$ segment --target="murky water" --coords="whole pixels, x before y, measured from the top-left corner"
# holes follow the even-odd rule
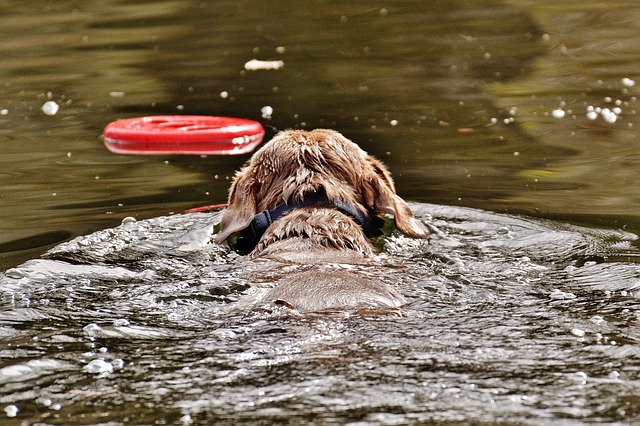
[[[5,411],[2,423],[105,424],[288,422],[396,424],[409,422],[567,424],[604,422],[633,423],[640,419],[637,232],[640,226],[640,146],[637,139],[640,43],[640,4],[634,1],[584,1],[574,5],[546,1],[416,2],[226,1],[175,1],[4,2],[0,4],[0,249],[0,355],[0,405]],[[374,272],[399,288],[412,303],[398,316],[298,316],[285,312],[255,312],[242,305],[258,270],[238,256],[208,242],[217,214],[174,215],[189,207],[224,202],[231,175],[248,157],[132,157],[109,154],[99,138],[104,125],[121,117],[168,113],[231,115],[259,120],[269,129],[329,127],[337,129],[390,166],[400,194],[435,228],[431,245],[397,237],[387,242],[384,266]],[[270,71],[247,71],[243,64],[253,59],[283,61],[283,68]],[[528,214],[519,218],[444,205]],[[55,249],[42,259],[37,258],[57,243],[99,231]],[[116,227],[124,217],[157,218]],[[261,117],[265,105],[274,108],[271,118]]]
[[[399,312],[381,316],[334,314],[300,315],[285,308],[267,311],[251,309],[241,300],[252,297],[257,282],[278,274],[210,242],[212,224],[219,220],[220,214],[179,215],[126,224],[71,241],[50,251],[43,259],[33,260],[0,275],[3,307],[0,318],[4,358],[0,381],[5,406],[18,408],[16,419],[57,424],[115,422],[137,424],[290,422],[392,424],[423,421],[546,424],[551,421],[574,425],[586,421],[628,421],[640,419],[639,293],[640,269],[637,264],[614,262],[640,258],[640,252],[630,244],[636,237],[629,233],[593,230],[436,205],[412,205],[418,217],[431,222],[434,235],[430,243],[397,236],[388,238],[381,267],[367,272],[398,288],[411,302]],[[279,274],[292,273],[284,266]]]

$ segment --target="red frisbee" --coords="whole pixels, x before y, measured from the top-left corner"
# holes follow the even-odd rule
[[[185,154],[190,155],[230,155],[247,153],[253,151],[262,141],[264,134],[264,130],[261,124],[256,121],[231,117],[209,116],[172,115],[170,116],[155,116],[134,118],[118,120],[107,125],[103,132],[104,142],[107,148],[112,152],[120,154],[157,155]]]

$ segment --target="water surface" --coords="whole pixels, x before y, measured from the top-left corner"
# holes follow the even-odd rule
[[[640,226],[640,153],[637,116],[640,5],[633,1],[584,1],[574,5],[547,1],[399,1],[388,4],[365,1],[163,1],[122,1],[3,2],[0,6],[0,254],[2,309],[0,313],[0,401],[9,422],[68,424],[126,423],[137,424],[290,422],[395,424],[412,422],[536,424],[635,423],[640,415],[637,288],[640,282],[636,235]],[[106,123],[124,117],[167,113],[229,115],[259,120],[272,136],[278,129],[328,127],[338,130],[390,166],[399,192],[435,230],[431,245],[397,237],[388,241],[385,255],[394,261],[376,271],[412,301],[402,314],[387,317],[309,316],[235,309],[248,291],[250,263],[208,240],[218,214],[178,215],[188,207],[225,202],[230,177],[248,157],[141,157],[113,155],[105,149],[99,136]],[[246,71],[243,64],[253,59],[284,61],[282,70]],[[51,100],[60,107],[54,115],[44,114],[42,106]],[[59,243],[94,232],[90,235],[42,254]],[[274,109],[271,118],[261,116],[265,105]],[[129,215],[141,221],[118,226]],[[526,214],[515,218],[485,211]]]
[[[233,115],[262,121],[271,137],[275,130],[293,127],[333,127],[390,165],[401,194],[408,199],[557,217],[565,220],[615,228],[638,229],[638,199],[637,86],[625,86],[623,78],[635,81],[638,56],[638,5],[632,1],[584,2],[574,6],[545,2],[395,2],[392,6],[367,2],[280,2],[276,5],[247,1],[72,2],[6,2],[1,5],[0,126],[2,153],[0,160],[0,251],[5,269],[42,252],[56,242],[116,224],[125,216],[149,217],[225,200],[229,177],[248,157],[129,157],[110,154],[100,142],[101,130],[114,119],[147,114],[174,113]],[[587,118],[587,107],[615,109],[617,101],[621,110],[616,123]],[[284,61],[284,67],[276,71],[246,71],[243,64],[253,59]],[[46,116],[40,108],[50,99],[61,106],[54,116]],[[270,120],[262,118],[261,107],[270,106],[275,110]],[[567,115],[556,119],[551,113],[561,107]]]
[[[413,204],[417,217],[430,222],[434,234],[430,244],[396,235],[388,237],[379,267],[362,271],[400,290],[410,303],[398,311],[372,315],[341,312],[302,315],[287,308],[253,309],[248,302],[259,289],[259,282],[295,272],[295,264],[272,270],[210,242],[213,225],[221,214],[178,215],[125,224],[56,247],[42,259],[31,260],[0,275],[3,309],[0,315],[4,345],[0,382],[4,404],[19,411],[15,419],[56,424],[130,423],[296,423],[343,424],[353,422],[388,424],[420,422],[514,424],[581,424],[585,422],[632,422],[639,419],[640,375],[638,297],[640,267],[629,260],[638,259],[640,252],[632,246],[634,234],[596,230],[428,204]],[[316,268],[340,268],[346,266],[323,264]]]

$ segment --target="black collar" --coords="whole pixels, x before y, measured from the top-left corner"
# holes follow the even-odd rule
[[[323,192],[306,193],[303,200],[289,203],[284,203],[279,205],[273,209],[264,211],[256,215],[248,226],[239,233],[236,245],[236,249],[248,254],[253,250],[268,227],[274,222],[292,210],[303,207],[316,206],[324,206],[333,208],[350,217],[356,221],[361,227],[367,237],[373,237],[379,235],[378,229],[369,217],[356,208],[347,204],[340,200],[333,202],[330,201]]]

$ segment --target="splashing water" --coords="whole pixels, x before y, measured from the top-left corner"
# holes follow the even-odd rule
[[[557,223],[426,204],[412,204],[417,216],[431,224],[432,240],[428,243],[396,235],[387,238],[379,267],[362,271],[399,289],[410,303],[394,315],[316,314],[301,315],[287,309],[253,310],[243,303],[263,283],[295,271],[295,265],[266,268],[211,242],[212,228],[221,214],[186,214],[124,224],[59,245],[44,256],[0,274],[2,361],[0,384],[6,415],[19,421],[73,424],[127,422],[136,424],[194,422],[212,423],[299,422],[390,424],[420,422],[519,422],[525,424],[636,421],[640,418],[637,402],[640,395],[639,256],[632,233],[583,229]]]

